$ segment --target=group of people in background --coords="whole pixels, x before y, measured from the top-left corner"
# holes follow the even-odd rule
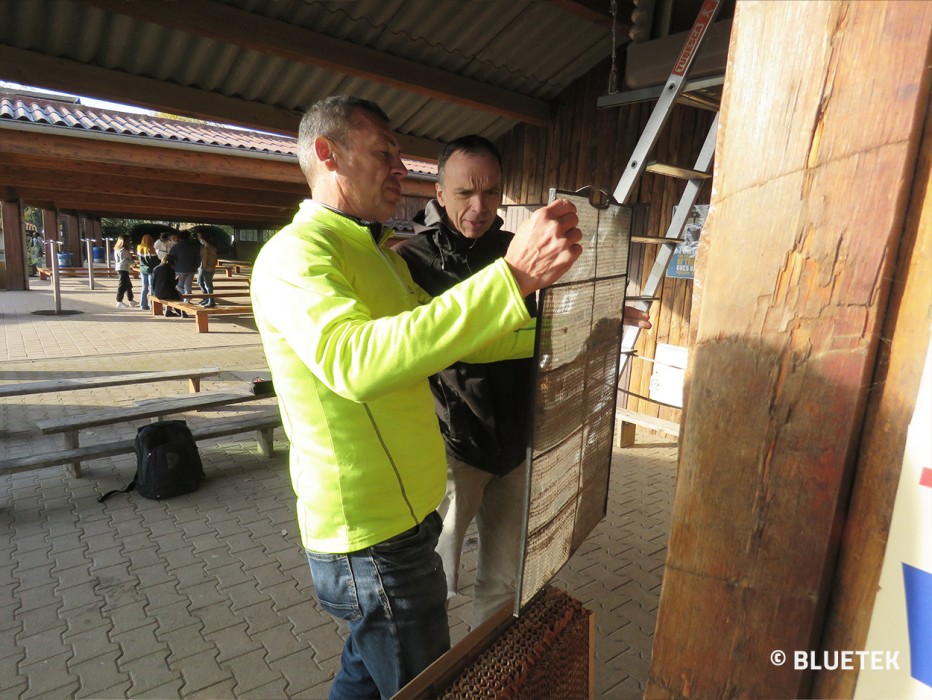
[[[139,264],[141,283],[141,303],[135,303],[130,274],[133,263],[132,240],[129,235],[120,236],[114,244],[114,259],[119,278],[115,304],[119,308],[139,306],[142,310],[149,310],[149,296],[167,300],[181,300],[183,294],[192,294],[195,274],[199,288],[206,295],[213,295],[213,280],[218,262],[217,248],[200,232],[195,232],[193,237],[188,231],[165,231],[157,240],[150,234],[143,235],[135,251]],[[213,296],[207,296],[199,304],[209,308],[216,305]],[[178,316],[178,311],[166,308],[165,316]],[[181,316],[188,316],[182,311]]]

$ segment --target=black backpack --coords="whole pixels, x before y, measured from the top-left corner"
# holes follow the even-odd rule
[[[185,421],[180,419],[153,423],[139,428],[135,441],[135,451],[137,459],[137,470],[134,480],[123,489],[111,491],[97,499],[101,503],[115,493],[124,493],[137,489],[143,497],[151,499],[163,499],[192,492],[198,489],[205,476],[195,440]]]

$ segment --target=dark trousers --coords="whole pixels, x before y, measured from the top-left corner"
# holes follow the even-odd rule
[[[119,278],[116,300],[122,303],[124,294],[131,303],[134,299],[131,280],[129,271],[118,270]]]

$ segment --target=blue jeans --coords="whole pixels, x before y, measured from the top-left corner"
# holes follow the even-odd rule
[[[151,288],[151,273],[144,272],[140,271],[141,285],[141,295],[140,308],[144,310],[149,310],[148,296]]]
[[[214,290],[213,281],[215,270],[208,270],[198,269],[197,282],[199,287],[204,294],[212,294]],[[213,297],[206,297],[204,303],[209,306],[215,306],[215,301]]]
[[[441,560],[435,549],[442,525],[440,517],[435,511],[413,528],[383,542],[363,550],[346,554],[332,554],[306,551],[318,599],[325,611],[349,623],[349,635],[343,649],[340,668],[329,691],[331,700],[390,697],[437,658],[451,647],[446,608],[446,584]]]
[[[191,272],[192,273],[176,273],[177,284],[177,288],[181,294],[188,294],[192,293],[193,281],[195,273]]]

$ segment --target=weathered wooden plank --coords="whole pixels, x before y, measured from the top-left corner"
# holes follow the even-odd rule
[[[213,392],[149,402],[143,405],[106,410],[97,410],[92,413],[39,421],[37,426],[43,434],[73,431],[85,428],[169,415],[194,410],[201,410],[251,401],[261,398],[249,393],[235,393]]]
[[[0,384],[0,398],[54,392],[71,391],[112,386],[120,386],[141,383],[147,383],[177,379],[198,379],[219,374],[219,368],[202,368],[130,373],[86,377],[64,378],[14,384]]]
[[[0,233],[2,233],[5,250],[5,264],[6,288],[12,290],[25,290],[29,288],[25,256],[25,246],[23,228],[23,216],[22,201],[0,201]]]
[[[723,696],[808,697],[813,672],[771,663],[770,652],[818,649],[867,399],[880,339],[893,263],[915,178],[916,153],[929,100],[928,60],[932,43],[932,7],[928,3],[868,2],[773,3],[746,1],[737,5],[722,116],[712,209],[706,231],[705,264],[696,283],[704,288],[695,344],[691,354],[672,531],[646,697]]]
[[[931,110],[927,115],[904,234],[898,253],[887,317],[884,324],[876,373],[871,384],[874,395],[869,403],[835,581],[822,643],[822,650],[864,649],[880,576],[903,459],[907,428],[914,412],[925,350],[929,346],[932,321],[932,189],[932,114]],[[818,672],[812,690],[813,697],[853,697],[857,675],[855,668]]]

